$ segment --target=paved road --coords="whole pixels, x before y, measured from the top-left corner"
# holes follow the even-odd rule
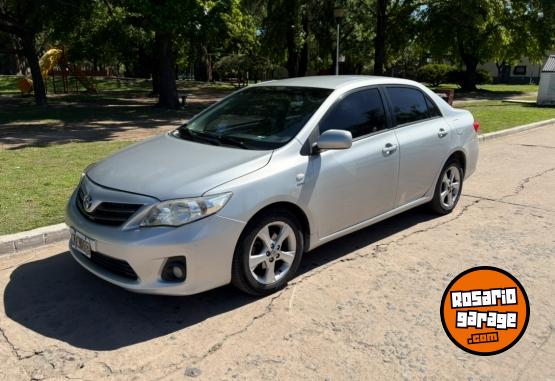
[[[518,380],[555,379],[555,297],[555,125],[483,144],[478,172],[465,184],[465,194],[455,213],[438,219],[420,208],[322,247],[304,258],[302,273],[283,292],[261,299],[249,298],[228,287],[192,297],[155,297],[131,294],[100,281],[77,266],[61,244],[18,256],[0,259],[0,287],[4,297],[0,313],[0,377],[11,380],[32,379],[156,379],[185,380],[196,377],[203,380],[261,379],[354,380],[382,379],[471,380],[489,379]],[[454,275],[476,265],[494,265],[508,270],[522,282],[530,298],[531,318],[526,334],[516,346],[501,355],[486,357],[472,356],[455,347],[443,332],[438,314],[442,292]]]

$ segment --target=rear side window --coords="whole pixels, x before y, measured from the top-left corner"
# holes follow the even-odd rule
[[[323,119],[320,124],[320,133],[330,129],[349,130],[354,138],[370,134],[387,128],[384,106],[378,89],[365,89],[348,95],[339,101]]]
[[[441,117],[442,115],[437,106],[434,102],[427,97],[425,97],[427,105],[429,117],[432,118],[437,117]]]
[[[388,87],[387,92],[391,102],[393,110],[393,114],[396,120],[396,124],[399,125],[416,122],[421,120],[428,119],[428,105],[425,96],[418,90],[405,87]]]

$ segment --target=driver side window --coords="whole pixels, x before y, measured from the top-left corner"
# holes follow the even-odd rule
[[[373,88],[359,91],[349,94],[344,98],[338,101],[324,117],[319,125],[321,134],[330,129],[348,130],[352,133],[353,139],[374,133],[387,128],[385,112],[381,96],[378,89]]]

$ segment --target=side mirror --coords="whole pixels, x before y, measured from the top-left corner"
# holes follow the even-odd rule
[[[313,152],[316,153],[323,150],[338,150],[347,149],[352,146],[352,136],[351,132],[344,130],[336,130],[332,129],[328,130],[321,134],[317,142],[313,147]]]

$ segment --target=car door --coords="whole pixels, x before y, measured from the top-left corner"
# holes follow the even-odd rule
[[[397,205],[401,206],[423,197],[430,188],[435,185],[435,177],[444,164],[450,149],[450,127],[445,121],[437,107],[430,98],[419,89],[407,86],[387,86],[385,89],[396,128],[395,129],[399,145],[399,155],[400,161]]]
[[[330,129],[348,130],[352,133],[353,143],[351,148],[344,150],[330,150],[310,156],[310,169],[314,190],[309,202],[309,207],[317,221],[319,237],[322,238],[383,213],[395,207],[397,179],[399,160],[397,140],[386,115],[382,94],[378,88],[366,88],[349,93],[336,102],[321,120],[318,127],[320,133]]]

